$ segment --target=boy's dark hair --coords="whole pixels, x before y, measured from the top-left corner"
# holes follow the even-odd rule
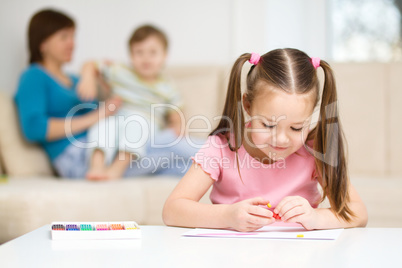
[[[159,29],[151,25],[143,25],[136,29],[131,36],[129,40],[129,49],[131,50],[133,44],[140,42],[151,36],[153,36],[157,37],[161,41],[163,45],[166,50],[168,49],[168,40],[166,35]]]
[[[50,9],[46,9],[40,11],[33,15],[30,21],[28,29],[28,43],[30,56],[29,63],[41,62],[43,59],[40,49],[41,44],[49,37],[59,30],[66,28],[74,28],[75,24],[73,20],[69,17],[61,12]]]

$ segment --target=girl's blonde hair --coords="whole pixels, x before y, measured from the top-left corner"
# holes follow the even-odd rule
[[[319,121],[314,129],[309,134],[306,140],[313,140],[313,149],[311,153],[315,156],[316,169],[323,189],[323,200],[328,197],[332,209],[339,217],[349,222],[354,215],[348,204],[350,200],[349,191],[349,181],[346,156],[346,146],[343,132],[340,123],[337,105],[337,96],[335,80],[332,69],[328,63],[321,59],[320,65],[323,69],[325,78],[321,101]],[[276,88],[292,94],[314,94],[314,108],[320,99],[319,84],[316,70],[307,54],[297,49],[286,48],[274,50],[262,55],[258,63],[252,66],[247,75],[247,83],[246,98],[251,104],[259,92],[256,88],[258,83],[263,82]],[[243,142],[243,135],[245,127],[245,119],[243,110],[241,106],[241,73],[244,63],[250,60],[251,54],[246,52],[238,58],[232,68],[222,118],[217,126],[209,135],[223,134],[228,138],[230,148],[237,153]]]

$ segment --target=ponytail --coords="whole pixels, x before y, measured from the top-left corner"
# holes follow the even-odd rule
[[[350,200],[349,191],[349,179],[346,162],[345,140],[339,117],[335,79],[331,68],[327,62],[321,60],[320,65],[323,68],[325,79],[320,110],[320,118],[312,135],[314,136],[314,146],[317,171],[323,188],[323,201],[327,195],[330,202],[332,210],[341,218],[346,221],[350,221],[352,216],[355,216],[348,204]]]
[[[251,54],[249,53],[245,53],[240,56],[236,61],[233,66],[231,70],[229,82],[227,92],[226,99],[223,111],[222,116],[218,125],[209,135],[216,135],[221,133],[227,137],[229,147],[232,151],[236,152],[236,158],[238,169],[239,175],[241,179],[241,176],[239,166],[238,154],[237,153],[243,142],[243,138],[245,119],[242,107],[241,80],[241,73],[243,65],[246,61],[250,60]],[[256,67],[254,65],[252,68]]]
[[[238,58],[234,64],[231,71],[230,76],[227,92],[226,99],[221,119],[217,127],[209,135],[215,135],[221,133],[225,135],[229,141],[229,146],[232,151],[237,151],[240,147],[243,141],[243,136],[245,119],[241,103],[242,96],[241,91],[241,74],[242,68],[245,62],[249,60],[251,55],[250,53],[245,53]]]

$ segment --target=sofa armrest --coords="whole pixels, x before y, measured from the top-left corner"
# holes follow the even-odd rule
[[[0,153],[2,165],[2,170],[11,176],[50,176],[54,175],[49,159],[42,148],[35,144],[28,143],[22,135],[17,116],[17,111],[15,107],[14,101],[11,95],[0,91]]]

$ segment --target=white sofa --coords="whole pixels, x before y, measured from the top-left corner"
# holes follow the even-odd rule
[[[163,224],[161,215],[164,202],[179,180],[179,177],[150,177],[129,178],[113,182],[91,182],[84,180],[71,180],[56,178],[47,157],[42,149],[35,145],[27,143],[22,136],[17,120],[15,108],[11,94],[7,93],[0,93],[0,168],[6,176],[0,182],[0,244],[53,221],[106,221],[133,220],[141,224]],[[183,67],[171,68],[168,72],[173,78],[184,99],[186,122],[195,115],[203,115],[212,123],[214,117],[221,113],[222,106],[222,86],[225,68],[213,66],[202,66],[200,67]],[[194,120],[186,127],[205,129],[207,126],[203,120]],[[207,194],[203,200],[209,203]]]
[[[112,182],[91,182],[84,180],[68,180],[55,177],[45,153],[35,145],[27,144],[22,137],[16,117],[14,104],[10,93],[1,93],[0,100],[0,170],[6,177],[0,180],[0,244],[53,221],[103,221],[134,220],[141,224],[159,225],[163,223],[161,214],[164,201],[180,179],[176,177],[148,177],[130,178]],[[402,202],[402,142],[399,138],[402,133],[400,121],[402,109],[399,105],[402,95],[399,84],[402,80],[399,75],[402,71],[402,64],[334,64],[338,85],[341,112],[349,147],[351,178],[368,207],[369,215],[369,226],[402,227],[402,211],[399,206]],[[212,118],[221,114],[225,97],[229,68],[220,66],[182,66],[168,69],[168,73],[172,76],[183,96],[186,105],[185,112],[187,120],[196,115],[205,115],[212,123],[212,128],[217,122]],[[189,127],[207,129],[207,124],[201,120],[194,120]],[[207,193],[201,202],[209,202]]]

